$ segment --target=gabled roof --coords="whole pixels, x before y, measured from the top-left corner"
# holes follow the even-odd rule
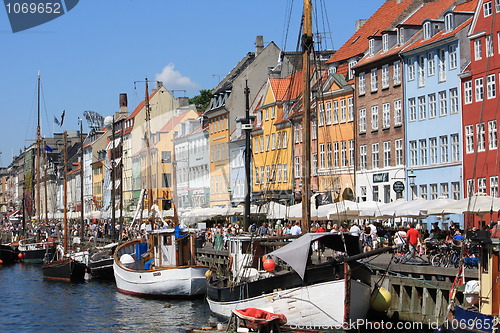
[[[454,11],[459,12],[474,12],[476,9],[478,2],[478,0],[472,0],[465,2],[456,6],[454,9]]]
[[[350,58],[363,53],[368,49],[369,45],[367,37],[374,35],[380,35],[382,31],[387,30],[413,2],[413,0],[387,0],[382,5],[336,52],[326,63],[331,63],[348,60]]]
[[[127,117],[127,121],[129,119],[135,118],[140,111],[145,107],[145,100],[144,100],[142,101],[141,101],[131,114],[131,115]],[[158,90],[154,90],[152,94],[149,97],[150,100],[154,97],[159,90],[157,89]]]
[[[420,8],[407,19],[402,23],[409,25],[421,25],[424,20],[428,19],[432,20],[436,19],[441,15],[448,9],[452,7],[457,0],[436,0],[438,1],[424,3]]]

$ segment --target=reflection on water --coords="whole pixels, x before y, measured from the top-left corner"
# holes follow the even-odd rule
[[[0,267],[0,332],[121,332],[125,331],[138,332],[184,332],[186,328],[199,328],[217,320],[211,315],[208,306],[204,300],[161,300],[143,299],[122,294],[117,291],[114,283],[96,281],[74,284],[70,283],[49,281],[43,279],[41,266],[35,265],[17,264],[12,266]]]

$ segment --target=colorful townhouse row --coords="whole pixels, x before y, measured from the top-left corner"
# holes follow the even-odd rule
[[[311,77],[311,156],[303,157],[302,61],[300,52],[283,52],[272,42],[265,47],[262,36],[257,36],[255,52],[249,52],[214,89],[210,104],[203,115],[182,99],[177,99],[161,85],[128,115],[126,96],[120,97],[120,108],[106,128],[93,131],[85,138],[83,158],[73,157],[76,165],[70,174],[70,191],[78,193],[82,163],[85,211],[109,211],[113,205],[116,210],[134,211],[145,196],[145,189],[153,188],[152,203],[146,195],[146,208],[154,202],[163,210],[169,209],[174,201],[182,210],[196,207],[235,206],[245,201],[245,153],[252,156],[251,175],[252,202],[258,204],[273,200],[287,205],[300,202],[304,169],[307,164],[311,167],[311,187],[324,203],[346,199],[362,201],[371,200],[387,203],[403,197],[408,200],[418,197],[431,200],[442,196],[459,200],[478,192],[498,197],[499,162],[497,124],[499,119],[496,80],[500,62],[500,28],[495,20],[500,10],[500,0],[387,0],[369,19],[357,21],[357,31],[336,51],[318,51],[312,56],[313,69]],[[24,151],[2,175],[3,191],[3,210],[19,209],[23,193],[33,201],[33,160],[36,146]],[[245,132],[251,130],[251,151],[245,150]],[[249,90],[249,108],[251,119],[246,119],[246,86]],[[77,211],[80,198],[75,194],[72,206]],[[55,203],[46,206],[61,209],[59,194]],[[56,184],[57,177],[46,176],[47,181]]]

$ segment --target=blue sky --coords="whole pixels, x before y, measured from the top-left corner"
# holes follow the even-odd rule
[[[263,35],[265,43],[273,41],[281,48],[291,52],[296,50],[302,1],[280,0],[226,1],[216,0],[169,1],[165,0],[81,0],[75,8],[55,20],[22,32],[12,33],[4,7],[0,9],[0,104],[2,119],[0,130],[0,164],[6,167],[24,146],[29,146],[35,138],[36,122],[36,77],[39,69],[42,77],[42,102],[41,113],[43,136],[51,136],[53,131],[78,129],[78,117],[82,117],[85,110],[95,111],[105,116],[118,111],[119,93],[127,93],[130,111],[144,98],[144,87],[142,83],[134,85],[134,81],[142,81],[145,77],[163,80],[167,89],[182,90],[187,92],[175,92],[175,96],[193,97],[202,89],[212,89],[237,63],[248,52],[253,52],[256,35]],[[331,37],[322,41],[326,47],[337,49],[353,34],[356,20],[369,17],[385,0],[320,0],[312,2],[324,8],[317,16],[324,18],[316,31]],[[54,128],[53,116],[60,117],[62,110],[67,110],[63,128]]]

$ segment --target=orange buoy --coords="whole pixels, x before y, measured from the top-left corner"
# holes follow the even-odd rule
[[[23,253],[19,253],[18,256],[19,259],[22,259],[23,257]]]
[[[268,272],[270,272],[274,270],[276,266],[276,264],[274,260],[270,258],[268,258],[264,260],[263,265],[264,269]]]
[[[0,265],[4,263],[3,262],[0,258]]]

